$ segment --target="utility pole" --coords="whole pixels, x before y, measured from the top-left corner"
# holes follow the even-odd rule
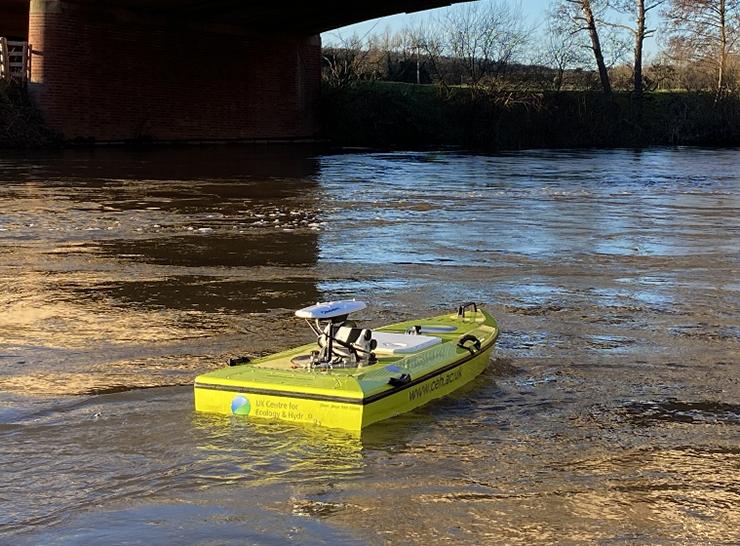
[[[418,86],[420,83],[420,67],[419,50],[419,46],[417,43],[416,48],[416,82]]]

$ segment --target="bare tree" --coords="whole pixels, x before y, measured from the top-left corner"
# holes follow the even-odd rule
[[[604,59],[604,55],[601,40],[597,26],[597,18],[595,14],[595,2],[592,0],[561,0],[557,14],[561,20],[570,22],[573,33],[582,32],[587,32],[589,37],[601,84],[604,93],[608,96],[612,96],[612,90],[607,65]]]
[[[551,14],[545,35],[541,43],[537,58],[538,62],[554,70],[554,76],[551,81],[552,89],[559,92],[563,88],[565,81],[565,75],[567,71],[580,67],[587,63],[586,54],[586,47],[583,43],[580,33],[574,33],[564,28],[555,15]]]
[[[645,68],[644,75],[644,87],[651,92],[659,89],[670,90],[676,90],[680,85],[678,67],[663,55],[662,53],[656,60]]]
[[[437,57],[431,57],[436,53],[439,48],[434,47],[434,42],[428,35],[425,25],[420,25],[416,27],[406,27],[402,29],[396,34],[400,52],[405,63],[413,62],[415,70],[414,79],[416,84],[422,83],[422,76],[421,71],[423,62],[422,55],[433,65]]]
[[[324,78],[330,85],[339,87],[361,79],[366,75],[366,62],[369,52],[365,45],[364,40],[354,35],[349,37],[336,37],[337,43],[332,47],[324,48],[323,53]]]
[[[528,40],[529,32],[524,23],[523,11],[521,5],[512,7],[510,3],[503,0],[489,0],[485,2],[470,3],[450,8],[437,21],[446,53],[451,57],[458,66],[460,72],[471,86],[476,87],[486,78],[497,75],[506,70],[522,51]]]
[[[414,51],[417,60],[423,57],[429,64],[436,77],[438,83],[446,90],[448,85],[441,66],[441,61],[444,55],[445,49],[444,41],[441,33],[436,26],[436,21],[430,18],[413,26],[409,26],[402,30],[406,47]]]
[[[671,0],[665,14],[671,38],[668,46],[676,56],[682,55],[688,58],[714,66],[716,77],[715,91],[717,101],[728,92],[728,71],[730,56],[736,50],[740,29],[740,0]]]
[[[634,44],[633,69],[633,92],[638,101],[642,98],[644,86],[643,69],[643,61],[644,41],[655,34],[656,29],[648,27],[647,21],[650,12],[666,2],[666,0],[612,0],[612,5],[618,12],[634,18],[634,26],[613,22],[605,23],[614,27],[624,29],[632,35]]]

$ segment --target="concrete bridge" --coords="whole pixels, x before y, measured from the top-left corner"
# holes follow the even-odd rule
[[[319,129],[318,111],[321,57],[320,32],[376,17],[449,5],[456,0],[374,0],[367,2],[310,1],[296,5],[259,0],[0,0],[0,36],[29,40],[34,51],[30,87],[48,125],[68,139],[111,141],[145,138],[172,140],[296,139],[313,137]]]

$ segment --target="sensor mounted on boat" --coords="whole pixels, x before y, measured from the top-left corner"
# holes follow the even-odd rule
[[[347,316],[352,313],[365,309],[367,306],[366,302],[356,300],[338,300],[340,301],[322,302],[296,311],[295,315],[300,318],[321,320],[332,319],[339,319]]]
[[[338,300],[340,301],[321,302],[294,312],[297,317],[305,319],[317,337],[320,351],[314,351],[309,357],[298,357],[298,361],[294,361],[295,365],[310,368],[356,367],[376,363],[376,358],[373,352],[378,343],[373,338],[371,330],[358,328],[354,322],[347,320],[350,314],[366,308],[366,303],[358,300]]]

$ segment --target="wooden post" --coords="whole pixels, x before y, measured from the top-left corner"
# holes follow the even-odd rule
[[[0,79],[10,79],[10,71],[8,50],[7,39],[3,37],[0,37]]]
[[[26,70],[26,81],[29,82],[31,81],[32,69],[32,61],[33,53],[32,44],[26,44],[26,66],[25,64]]]
[[[29,57],[28,44],[24,43],[22,46],[21,65],[21,70],[20,77],[24,83],[29,79],[28,76],[28,69]]]

